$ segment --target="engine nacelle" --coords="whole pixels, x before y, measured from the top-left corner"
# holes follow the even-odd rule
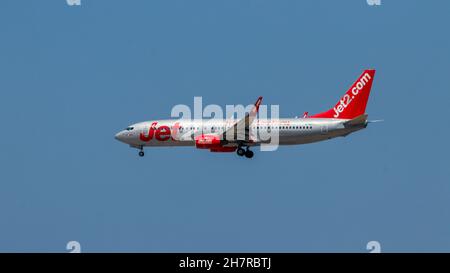
[[[203,149],[208,149],[219,148],[221,147],[221,143],[220,136],[216,135],[202,135],[195,137],[196,148]]]

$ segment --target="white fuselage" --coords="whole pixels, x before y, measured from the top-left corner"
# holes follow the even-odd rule
[[[195,146],[195,136],[202,135],[221,135],[235,124],[236,120],[159,120],[155,120],[133,124],[116,135],[116,139],[126,143],[134,147],[149,146]],[[251,146],[257,145],[268,142],[267,137],[267,132],[278,133],[278,144],[282,145],[305,144],[329,139],[340,136],[345,136],[353,132],[364,128],[366,124],[348,127],[343,124],[349,119],[311,118],[296,118],[292,119],[257,119],[249,126],[250,134]]]

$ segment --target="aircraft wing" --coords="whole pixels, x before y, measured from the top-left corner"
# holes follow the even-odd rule
[[[223,133],[222,138],[225,143],[246,143],[250,142],[250,127],[256,117],[259,110],[259,107],[261,103],[263,98],[259,97],[255,103],[253,109],[248,113],[246,113],[245,117],[240,120],[227,130]]]

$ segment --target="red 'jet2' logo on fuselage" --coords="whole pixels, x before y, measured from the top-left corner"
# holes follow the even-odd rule
[[[149,128],[148,133],[146,136],[144,132],[140,133],[139,137],[141,141],[146,142],[147,142],[151,141],[154,136],[156,140],[161,141],[166,141],[170,139],[175,140],[172,135],[172,133],[170,127],[165,125],[160,126],[156,129],[157,122],[153,122]],[[173,129],[173,133],[175,134],[178,132],[179,124],[178,122],[174,124]]]

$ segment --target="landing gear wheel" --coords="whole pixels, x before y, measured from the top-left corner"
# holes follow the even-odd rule
[[[245,152],[245,156],[250,159],[250,157],[251,159],[254,155],[253,151],[249,150],[246,150]]]
[[[140,151],[139,154],[140,157],[143,157],[144,155],[144,151]]]
[[[237,155],[242,156],[244,156],[246,152],[244,149],[240,148],[238,148],[237,151]]]

